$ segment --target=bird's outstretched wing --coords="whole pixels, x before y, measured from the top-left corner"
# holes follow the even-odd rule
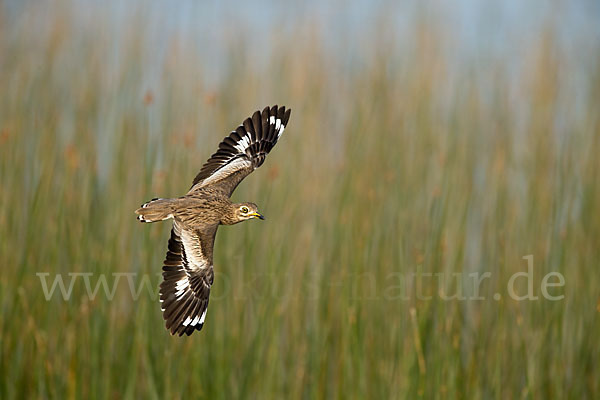
[[[213,280],[212,252],[217,225],[204,232],[188,230],[175,220],[168,244],[168,250],[163,268],[163,281],[160,286],[160,295],[161,307],[166,324],[166,328],[170,330],[171,334],[190,335],[196,330],[201,330],[205,320],[209,299],[210,290]]]
[[[190,193],[200,188],[209,186],[221,190],[229,197],[241,181],[264,162],[266,156],[275,145],[282,134],[289,119],[292,110],[276,106],[266,107],[262,112],[257,111],[219,144],[218,150],[207,160],[194,180]]]

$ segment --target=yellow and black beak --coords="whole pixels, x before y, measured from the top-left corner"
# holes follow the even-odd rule
[[[254,212],[256,213],[250,214],[255,218],[259,218],[257,219],[265,220],[265,217],[259,213],[258,212]]]

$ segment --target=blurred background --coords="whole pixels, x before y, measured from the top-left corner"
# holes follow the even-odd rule
[[[597,1],[410,1],[194,2],[196,1],[0,1],[0,375],[0,398],[504,398],[599,398],[600,270],[600,7]],[[148,198],[181,196],[220,140],[255,110],[275,103],[293,109],[288,129],[263,166],[239,186],[232,199],[256,202],[268,220],[220,228],[215,245],[215,277],[205,327],[188,338],[171,337],[165,329],[156,293],[171,223],[140,225],[132,212]],[[533,256],[531,283],[536,300],[516,300],[508,295],[507,284],[515,273],[528,271],[525,256]],[[564,286],[549,291],[564,298],[550,301],[541,292],[542,277],[553,271],[564,277]],[[490,274],[475,291],[469,274]],[[521,276],[514,287],[526,295],[529,281]]]

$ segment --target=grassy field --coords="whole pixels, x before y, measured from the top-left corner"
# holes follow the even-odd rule
[[[226,36],[220,79],[208,80],[202,55],[192,38],[174,35],[164,56],[157,56],[142,17],[123,23],[128,29],[116,38],[102,13],[82,22],[69,13],[69,1],[53,10],[34,6],[17,21],[0,4],[0,322],[0,398],[372,398],[534,398],[598,398],[600,394],[600,211],[600,56],[597,48],[577,42],[579,58],[568,57],[558,40],[557,26],[551,22],[511,60],[456,56],[445,31],[424,15],[411,33],[415,46],[404,49],[386,31],[389,22],[384,16],[374,23],[370,40],[352,44],[360,58],[351,62],[325,44],[328,33],[316,25],[296,23],[255,43],[239,25],[221,27]],[[165,329],[156,295],[170,224],[138,224],[133,211],[148,198],[181,196],[220,139],[256,109],[276,103],[293,109],[288,129],[261,169],[245,180],[232,197],[237,201],[255,201],[268,220],[220,228],[215,245],[215,280],[204,330],[187,338],[171,337]],[[533,299],[516,300],[508,291],[508,283],[517,272],[527,272],[531,254]],[[541,291],[544,275],[555,272],[564,278],[564,285],[547,289],[561,300],[550,300]],[[256,62],[255,44],[268,48],[265,62]],[[528,293],[526,277],[514,280],[518,295]],[[68,295],[52,284],[60,277]],[[473,277],[486,277],[476,289]]]

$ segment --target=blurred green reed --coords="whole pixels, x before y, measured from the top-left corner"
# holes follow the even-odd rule
[[[59,12],[48,14],[49,36],[40,37],[24,26],[12,34],[0,24],[0,245],[2,313],[0,335],[0,398],[481,398],[593,398],[599,396],[600,228],[600,162],[600,56],[586,55],[579,66],[584,91],[570,84],[569,64],[552,38],[553,26],[528,51],[516,72],[498,60],[482,66],[473,59],[454,69],[437,44],[445,32],[427,23],[415,28],[415,49],[401,52],[389,37],[363,45],[361,67],[350,68],[319,44],[326,33],[312,26],[298,26],[264,44],[273,50],[269,63],[257,67],[244,39],[230,40],[225,56],[225,79],[213,86],[202,77],[202,59],[189,39],[178,38],[166,57],[157,87],[143,83],[144,52],[152,49],[138,20],[120,40],[119,61],[108,68],[106,57],[113,43],[103,35],[82,34]],[[145,290],[134,300],[123,277],[111,301],[102,290],[92,299],[80,277],[66,302],[57,290],[47,302],[38,273],[48,273],[49,285],[57,274],[89,273],[92,289],[104,273],[112,286],[114,273],[136,273],[136,289],[146,273],[155,289],[171,224],[141,225],[132,212],[149,197],[182,195],[222,137],[256,109],[275,102],[293,108],[289,128],[262,168],[240,185],[233,199],[256,202],[268,220],[219,229],[214,263],[217,273],[204,330],[188,338],[171,337],[164,328],[158,301]],[[516,301],[508,297],[505,286],[512,275],[528,268],[523,256],[534,255],[534,289],[539,297],[542,275],[555,271],[564,275],[563,300]],[[485,300],[443,300],[461,288],[458,280],[399,280],[410,273],[465,274],[487,272],[493,275],[479,289]],[[288,46],[300,35],[315,39]],[[521,279],[518,292],[528,289]],[[465,296],[473,294],[465,282]]]

